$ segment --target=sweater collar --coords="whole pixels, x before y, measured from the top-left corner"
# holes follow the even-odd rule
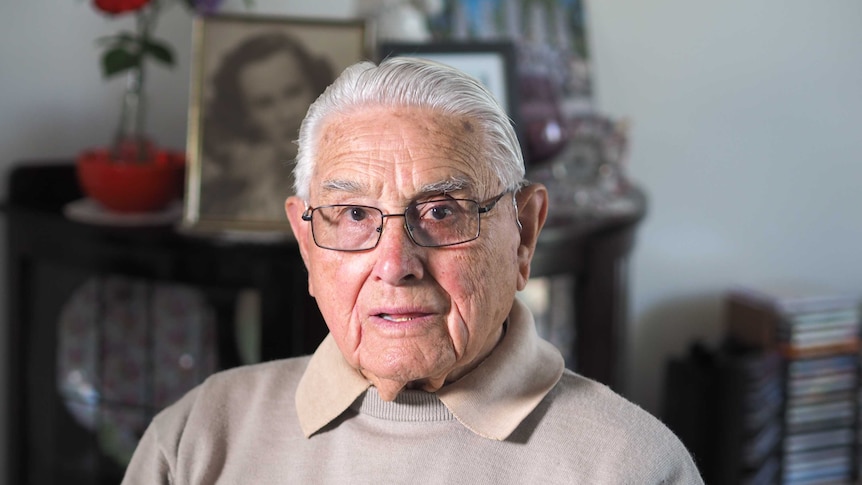
[[[509,323],[505,336],[490,355],[475,369],[460,379],[441,388],[436,395],[460,423],[475,434],[492,440],[505,440],[534,409],[561,377],[564,367],[562,356],[554,346],[539,338],[536,332],[533,317],[523,303],[516,299],[508,319]],[[296,395],[296,407],[302,432],[309,437],[338,417],[370,387],[370,383],[355,369],[349,366],[332,338],[329,334],[314,354],[299,384]]]

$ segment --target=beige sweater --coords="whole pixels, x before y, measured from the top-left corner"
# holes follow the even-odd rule
[[[486,361],[469,375],[434,394],[418,391],[403,391],[395,402],[384,402],[359,374],[348,367],[329,338],[314,355],[230,370],[214,376],[155,418],[142,440],[127,471],[123,484],[185,484],[384,483],[476,483],[702,484],[693,461],[679,440],[658,420],[604,386],[562,369],[562,361],[550,345],[537,338],[529,312],[516,302],[505,338]]]

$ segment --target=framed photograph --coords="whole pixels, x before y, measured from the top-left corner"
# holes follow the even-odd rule
[[[521,119],[519,89],[515,45],[509,42],[443,42],[421,43],[401,43],[383,42],[378,49],[379,59],[394,56],[410,56],[424,58],[452,66],[476,78],[489,89],[512,120],[516,132],[523,149],[524,141]]]
[[[187,153],[189,157],[182,228],[195,232],[236,232],[292,236],[284,211],[284,200],[293,193],[293,168],[299,127],[309,106],[344,68],[367,57],[365,23],[359,20],[318,20],[274,17],[209,16],[195,19]]]

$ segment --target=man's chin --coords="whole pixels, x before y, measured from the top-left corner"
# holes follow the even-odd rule
[[[445,384],[447,376],[453,371],[454,358],[449,365],[440,365],[439,360],[436,366],[422,367],[399,365],[395,362],[385,362],[379,366],[369,363],[370,365],[360,367],[360,373],[379,390],[381,397],[385,395],[395,397],[403,389],[423,390],[429,392],[434,392]],[[451,359],[445,358],[441,361],[447,361]]]
[[[420,390],[428,392],[435,392],[441,388],[445,383],[445,378],[434,378],[432,379],[426,378],[404,382],[400,380],[370,378],[370,380],[384,401],[391,401],[395,400],[400,392],[406,389],[415,390]]]

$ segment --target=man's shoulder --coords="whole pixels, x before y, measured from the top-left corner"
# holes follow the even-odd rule
[[[298,438],[302,435],[297,421],[294,403],[296,387],[309,361],[309,357],[299,357],[228,369],[212,375],[176,402],[159,412],[148,428],[136,452],[141,463],[151,460],[162,460],[167,467],[174,472],[180,471],[189,477],[204,473],[211,467],[224,467],[223,459],[231,449],[231,454],[257,452],[257,437],[273,434],[287,438]]]
[[[667,436],[675,438],[668,428],[655,416],[602,383],[595,381],[566,369],[558,383],[549,395],[554,412],[564,413],[570,425],[581,429],[588,428],[602,431],[605,435],[612,436],[643,434],[647,436]]]
[[[638,470],[646,476],[661,476],[665,473],[678,473],[691,479],[691,483],[699,483],[697,471],[686,448],[671,430],[655,416],[603,384],[566,370],[558,383],[538,409],[537,430],[555,435],[549,439],[565,443],[566,452],[587,450],[599,460],[612,464],[628,463],[631,470]],[[624,469],[620,467],[619,472],[624,473]]]
[[[266,388],[273,386],[296,385],[307,366],[311,356],[301,356],[236,367],[221,371],[211,375],[201,384],[202,392],[218,392],[225,389],[231,392],[235,392],[239,389],[245,389],[261,387]]]
[[[577,405],[580,410],[599,412],[609,417],[619,414],[624,418],[642,414],[651,415],[643,409],[606,385],[590,378],[585,377],[566,368],[554,390],[556,400]]]
[[[155,421],[164,424],[171,421],[180,421],[184,422],[193,415],[203,413],[210,414],[230,413],[233,409],[242,408],[249,409],[256,402],[265,402],[282,401],[292,403],[297,385],[311,357],[304,356],[236,367],[221,371],[211,375],[203,382],[191,390],[178,401],[162,411],[156,416]]]

